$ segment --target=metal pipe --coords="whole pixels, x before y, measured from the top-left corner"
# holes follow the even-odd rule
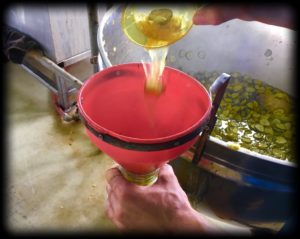
[[[37,79],[45,86],[54,93],[57,94],[58,94],[58,89],[54,86],[50,84],[51,82],[51,80],[45,80],[46,76],[41,73],[42,72],[37,71],[34,69],[29,67],[25,64],[21,64],[20,66],[30,74],[34,76]]]
[[[89,28],[90,37],[91,51],[91,62],[93,65],[94,73],[98,72],[99,70],[98,61],[97,63],[98,53],[97,36],[98,26],[99,28],[98,19],[98,9],[97,4],[89,4],[88,6],[88,10]]]
[[[60,67],[55,63],[46,57],[42,55],[42,53],[38,51],[31,51],[27,53],[25,57],[31,58],[35,60],[48,69],[57,75],[69,81],[77,84],[80,86],[84,85],[82,84],[84,83]]]

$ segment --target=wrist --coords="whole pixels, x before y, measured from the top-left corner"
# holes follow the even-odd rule
[[[190,206],[182,210],[178,210],[175,215],[172,219],[168,224],[169,226],[166,231],[173,232],[185,233],[200,234],[205,234],[218,235],[223,234],[226,232],[223,230],[211,220],[194,209]]]
[[[175,232],[202,233],[206,233],[212,231],[211,226],[205,217],[204,217],[198,212],[188,205],[187,207],[176,211],[171,220],[168,222],[167,231],[172,232],[177,231]]]

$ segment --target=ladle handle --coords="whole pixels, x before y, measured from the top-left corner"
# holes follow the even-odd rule
[[[215,125],[217,119],[216,114],[220,104],[223,97],[228,84],[231,77],[229,74],[223,73],[215,80],[215,81],[211,86],[209,90],[210,92],[211,98],[215,92],[215,96],[213,100],[211,112],[210,113],[210,117],[206,126],[202,132],[202,133],[196,144],[196,147],[193,158],[192,163],[197,165],[201,159],[202,156],[205,148],[206,143]]]

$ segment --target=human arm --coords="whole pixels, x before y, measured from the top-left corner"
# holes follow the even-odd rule
[[[191,207],[187,196],[180,186],[171,166],[167,164],[161,168],[157,182],[151,186],[140,186],[127,182],[123,177],[117,168],[109,169],[106,174],[107,184],[108,203],[106,212],[108,216],[118,228],[124,231],[137,232],[143,231],[165,233],[210,233],[208,234],[222,233],[222,230],[220,229],[197,211]]]
[[[290,7],[285,5],[236,5],[214,4],[210,4],[202,7],[197,10],[194,16],[193,21],[195,25],[217,25],[222,23],[236,18],[247,21],[259,21],[263,23],[294,29],[293,22],[293,13],[294,13]]]

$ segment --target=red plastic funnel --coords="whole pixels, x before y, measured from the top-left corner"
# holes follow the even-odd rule
[[[166,66],[162,77],[165,87],[164,91],[159,95],[150,94],[143,91],[146,79],[142,64],[132,63],[110,67],[97,73],[87,80],[81,88],[78,95],[78,104],[79,112],[87,128],[87,132],[91,140],[104,152],[110,156],[125,169],[136,174],[145,174],[154,171],[170,160],[174,159],[193,145],[209,116],[211,108],[211,99],[205,88],[196,80],[183,72]]]

